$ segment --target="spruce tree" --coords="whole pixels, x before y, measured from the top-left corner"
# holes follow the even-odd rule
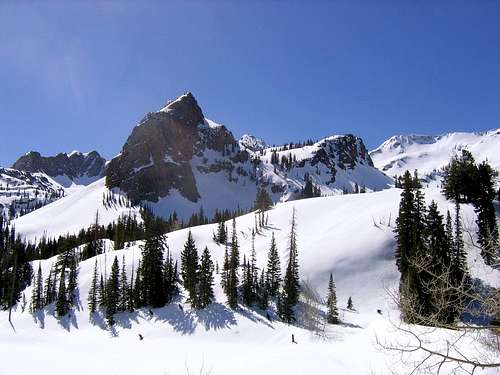
[[[228,290],[229,270],[229,261],[228,246],[226,243],[222,268],[221,277],[221,286],[223,290],[226,295],[228,294]]]
[[[69,304],[67,298],[66,286],[65,277],[65,266],[63,266],[60,276],[59,289],[57,295],[56,306],[56,310],[58,317],[62,317],[66,315],[68,313],[69,309]]]
[[[90,288],[89,290],[88,299],[88,306],[90,313],[95,313],[97,309],[98,305],[98,279],[97,264],[97,260],[96,258],[95,265],[93,275]]]
[[[184,287],[189,295],[188,299],[192,306],[197,306],[197,290],[196,290],[198,282],[198,254],[197,250],[191,231],[189,231],[187,240],[181,253],[181,275]]]
[[[354,309],[352,299],[350,295],[347,302],[347,309],[352,310]]]
[[[339,323],[339,318],[338,314],[337,301],[335,283],[334,283],[332,274],[330,274],[328,289],[327,304],[327,321],[331,324],[335,324]]]
[[[203,308],[207,306],[212,302],[214,298],[213,285],[213,263],[210,256],[210,252],[206,246],[201,257],[198,279],[198,287],[197,308]]]
[[[141,246],[142,258],[141,266],[139,270],[140,274],[141,296],[143,305],[157,307],[163,307],[166,303],[166,295],[164,285],[164,265],[163,250],[166,245],[164,236],[161,233],[161,229],[156,222],[152,223],[148,220],[146,226],[146,238],[143,246]]]
[[[243,270],[242,291],[243,302],[248,306],[252,306],[254,301],[253,288],[253,279],[251,271],[251,267],[249,263],[248,264],[244,256]]]
[[[289,257],[284,279],[283,282],[283,289],[279,299],[279,303],[280,317],[288,323],[295,321],[294,306],[298,303],[300,287],[299,280],[298,249],[297,250],[296,217],[295,207],[292,214],[291,227],[289,242]]]
[[[258,298],[259,296],[258,302],[259,308],[263,310],[267,310],[269,305],[269,287],[268,287],[266,278],[264,270],[262,270],[258,285]]]
[[[43,291],[43,279],[42,274],[41,265],[39,262],[39,265],[33,288],[31,303],[31,308],[32,312],[35,312],[40,309],[43,308],[44,304]]]
[[[239,266],[239,247],[236,229],[236,222],[234,218],[233,219],[232,228],[231,247],[229,259],[229,268],[227,284],[227,293],[228,305],[233,309],[237,308],[238,300],[238,292],[239,276],[238,272]]]
[[[108,280],[106,284],[106,293],[105,314],[106,320],[111,327],[114,323],[114,315],[118,310],[119,303],[120,299],[120,291],[119,270],[119,266],[117,257],[115,256],[111,269],[111,272]]]
[[[123,255],[122,260],[122,265],[120,277],[120,299],[118,307],[119,312],[120,311],[126,311],[128,306],[129,296],[129,289],[126,271],[125,255]]]
[[[69,265],[68,288],[67,292],[68,296],[68,302],[71,306],[75,304],[75,291],[77,288],[78,284],[77,263],[75,254],[72,252],[69,259]]]
[[[133,287],[133,303],[134,307],[138,308],[144,306],[142,295],[142,287],[140,275],[141,263],[139,260],[135,281]]]
[[[100,279],[98,287],[98,294],[97,292],[98,300],[98,304],[100,308],[106,308],[106,287],[102,273],[100,275]]]
[[[267,285],[269,289],[269,297],[276,297],[279,291],[281,281],[281,275],[280,262],[278,250],[276,244],[275,237],[273,231],[272,235],[270,247],[268,254],[267,270],[266,274],[267,278]]]

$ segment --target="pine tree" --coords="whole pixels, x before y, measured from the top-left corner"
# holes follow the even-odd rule
[[[69,309],[69,304],[67,298],[66,286],[65,277],[65,266],[63,266],[62,271],[61,269],[59,288],[57,295],[56,306],[56,311],[58,316],[61,317],[65,316],[68,313]]]
[[[267,271],[266,275],[267,277],[267,285],[269,289],[269,296],[276,297],[279,291],[281,281],[281,276],[280,261],[275,239],[274,233],[273,231],[272,235],[270,247],[268,254]]]
[[[347,309],[352,310],[354,309],[352,299],[350,295],[347,302]]]
[[[33,288],[31,303],[31,308],[32,312],[35,312],[40,309],[43,308],[44,304],[43,291],[43,279],[42,274],[41,265],[39,262],[39,265],[36,278],[34,283]],[[1,226],[0,229],[1,231]]]
[[[129,289],[126,271],[125,255],[123,255],[122,260],[122,265],[120,277],[120,300],[118,306],[118,310],[121,311],[126,311],[127,309],[129,298]]]
[[[141,307],[144,305],[142,295],[142,287],[140,275],[141,263],[139,260],[137,272],[134,285],[133,288],[133,304],[135,308]]]
[[[111,273],[108,280],[106,284],[106,291],[105,316],[108,323],[111,327],[114,323],[114,315],[118,310],[119,303],[120,299],[119,268],[118,260],[116,256],[115,257],[111,269]]]
[[[327,306],[327,321],[331,324],[335,324],[339,323],[339,319],[337,305],[337,301],[335,283],[334,283],[332,274],[330,274],[330,278],[328,287]]]
[[[71,306],[75,304],[74,298],[75,300],[75,290],[77,289],[78,283],[77,265],[76,258],[74,253],[71,253],[69,260],[69,265],[68,288],[67,292],[68,296],[68,302]]]
[[[194,240],[191,231],[189,231],[187,240],[181,253],[181,274],[184,288],[186,289],[189,295],[189,300],[192,306],[197,306],[196,293],[196,289],[198,282],[198,254]]]
[[[207,306],[212,302],[214,298],[213,285],[213,263],[210,256],[210,252],[206,246],[201,257],[198,279],[198,287],[197,308],[203,308]]]
[[[269,301],[269,288],[267,284],[266,276],[264,270],[262,270],[259,282],[258,284],[259,308],[263,310],[267,310],[268,309]]]
[[[48,305],[52,303],[56,300],[57,296],[55,286],[55,272],[52,267],[50,271],[49,270],[49,275],[46,281],[45,285],[45,289],[44,293],[45,297],[45,305]]]
[[[175,295],[178,294],[177,279],[176,268],[171,254],[169,250],[167,250],[167,255],[164,268],[165,274],[165,288],[167,299],[167,303],[170,302]]]
[[[166,296],[164,282],[164,268],[163,250],[166,245],[164,237],[161,233],[157,223],[146,223],[146,240],[141,248],[142,258],[141,266],[139,270],[140,274],[141,296],[143,305],[157,307],[163,307],[166,303]]]
[[[97,297],[98,295],[98,304],[100,308],[106,308],[106,301],[107,297],[106,292],[106,287],[102,273],[100,275],[100,279],[99,283]]]
[[[227,284],[227,293],[228,305],[233,309],[237,308],[238,300],[238,291],[239,277],[238,273],[239,263],[239,248],[237,235],[236,228],[236,222],[233,217],[232,231],[231,244],[231,249],[229,259],[229,268]]]
[[[253,280],[251,269],[249,262],[248,264],[244,256],[243,270],[242,291],[243,302],[248,306],[252,306],[254,300],[253,291]]]
[[[96,259],[91,285],[88,296],[88,306],[90,313],[95,313],[97,309],[98,305],[98,280],[97,263],[97,259]]]
[[[291,228],[289,242],[289,257],[284,279],[283,282],[283,289],[281,294],[279,303],[280,309],[280,317],[288,323],[295,321],[295,315],[293,309],[294,306],[298,303],[300,287],[299,280],[299,275],[298,254],[296,232],[296,212],[294,207],[292,215]]]
[[[226,243],[222,268],[221,277],[221,286],[223,290],[226,295],[228,294],[228,290],[229,270],[229,261],[228,246]]]

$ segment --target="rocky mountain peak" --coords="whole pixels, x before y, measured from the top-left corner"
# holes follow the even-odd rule
[[[74,151],[70,153],[60,153],[54,156],[42,156],[39,152],[31,151],[20,157],[11,168],[32,173],[38,172],[42,172],[51,177],[65,176],[71,180],[82,178],[94,180],[103,175],[106,160],[96,151],[85,153]]]

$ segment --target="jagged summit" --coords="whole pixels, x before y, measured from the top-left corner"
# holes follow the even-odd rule
[[[167,113],[181,121],[184,121],[186,125],[191,126],[195,126],[204,122],[204,115],[195,98],[191,92],[187,92],[176,99],[168,102],[166,106],[159,111],[160,112]]]
[[[68,186],[72,183],[87,185],[89,183],[94,181],[103,176],[106,160],[96,151],[92,151],[85,153],[77,151],[73,151],[69,153],[60,153],[55,156],[42,156],[38,151],[31,151],[20,157],[13,165],[12,168],[32,173],[41,172],[53,178],[64,186]]]

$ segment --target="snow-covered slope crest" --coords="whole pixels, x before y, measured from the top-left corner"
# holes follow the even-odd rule
[[[473,154],[477,161],[487,160],[496,170],[500,169],[500,128],[485,132],[473,133],[457,132],[434,136],[424,135],[400,135],[391,137],[370,153],[375,166],[389,175],[401,175],[407,170],[411,171],[418,169],[421,176],[431,179],[438,179],[443,166],[447,164],[453,155],[463,149],[467,149]]]
[[[31,173],[14,169],[0,167],[0,213],[4,218],[11,219],[28,213],[54,201],[65,195],[65,190],[57,183],[48,176],[42,173]]]
[[[77,234],[79,230],[90,227],[95,221],[96,213],[98,213],[100,225],[105,225],[117,220],[122,215],[139,215],[139,209],[135,207],[127,207],[115,204],[111,205],[105,204],[104,195],[111,192],[106,188],[104,178],[101,179],[89,185],[76,190],[72,193],[50,204],[17,219],[14,222],[17,232],[30,241],[36,241],[44,237],[54,238],[66,234]],[[113,191],[113,195],[120,195],[120,192]]]
[[[325,336],[319,337],[303,329],[300,321],[295,325],[285,325],[274,319],[268,321],[264,312],[242,308],[232,311],[226,305],[218,274],[214,281],[216,303],[201,311],[192,311],[184,296],[164,308],[117,314],[114,332],[107,329],[102,312],[90,319],[86,302],[96,259],[99,271],[108,275],[115,255],[121,263],[124,257],[129,280],[141,256],[140,243],[121,250],[113,250],[111,243],[107,243],[107,253],[80,263],[78,271],[79,286],[77,306],[68,318],[58,319],[54,317],[54,306],[50,306],[34,316],[19,306],[13,312],[14,334],[7,320],[8,312],[0,312],[0,352],[9,353],[9,358],[22,359],[30,352],[30,361],[21,368],[28,373],[51,373],[62,373],[70,366],[73,375],[110,372],[109,368],[120,374],[173,374],[200,373],[227,374],[344,374],[349,375],[406,373],[398,367],[392,368],[385,354],[374,345],[374,338],[383,339],[391,326],[387,316],[398,313],[390,307],[385,289],[396,284],[399,277],[393,258],[394,240],[393,228],[401,191],[396,188],[370,194],[358,194],[317,198],[279,204],[269,212],[269,224],[256,237],[257,267],[265,267],[271,234],[275,234],[282,265],[286,264],[290,219],[294,206],[297,212],[300,276],[311,283],[324,297],[330,272],[335,276],[342,325],[326,326]],[[215,224],[190,228],[199,251],[208,246],[213,260],[221,266],[225,249],[212,241]],[[251,234],[255,221],[253,213],[236,218],[241,256],[249,257],[251,249]],[[487,283],[500,281],[499,272],[489,269],[489,274],[483,270],[482,258],[473,252],[468,259],[474,277],[481,276]],[[188,228],[168,234],[167,242],[174,257],[178,261],[188,234]],[[453,208],[452,203],[446,202],[437,189],[426,189],[426,199],[437,201],[442,212]],[[19,361],[12,360],[3,362],[3,370],[10,374],[22,373]],[[463,206],[464,222],[474,222],[472,207]],[[55,258],[39,262],[46,278]],[[353,300],[356,311],[349,311],[344,308],[349,295]],[[437,330],[435,334],[444,338],[454,333]],[[30,287],[24,291],[28,301],[31,294]],[[291,344],[292,333],[299,344]],[[464,356],[472,348],[464,347]],[[478,369],[477,374],[488,374]],[[60,356],[54,361],[54,352]],[[93,358],[85,362],[81,358]],[[383,315],[376,313],[381,308]]]

